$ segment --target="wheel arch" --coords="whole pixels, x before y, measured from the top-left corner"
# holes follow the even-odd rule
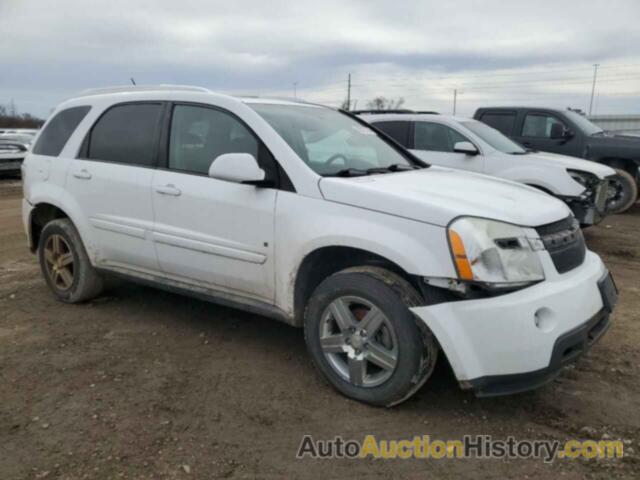
[[[636,160],[628,158],[609,156],[598,158],[598,162],[608,166],[615,169],[620,169],[626,171],[638,180],[638,168],[640,168],[640,160]]]
[[[29,246],[31,251],[35,252],[38,246],[41,233],[46,224],[55,219],[66,218],[70,219],[70,216],[61,208],[53,203],[45,202],[35,204],[30,213],[28,223],[28,228]]]
[[[417,276],[409,273],[395,262],[381,255],[365,249],[348,246],[324,246],[307,253],[300,264],[296,273],[293,288],[293,324],[297,326],[303,326],[306,305],[309,298],[318,285],[325,279],[331,275],[348,268],[362,266],[375,266],[387,269],[397,274],[409,282],[416,290],[422,294],[421,284]]]

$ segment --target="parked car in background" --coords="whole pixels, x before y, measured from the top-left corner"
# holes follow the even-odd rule
[[[437,165],[490,175],[526,184],[544,191],[562,200],[570,207],[582,226],[597,224],[607,213],[607,199],[609,180],[615,176],[615,171],[607,166],[565,156],[530,152],[494,129],[476,120],[435,114],[391,113],[380,111],[358,115],[363,119],[391,137],[424,161]]]
[[[525,107],[487,107],[478,109],[473,117],[487,124],[532,150],[556,153],[591,160],[614,168],[617,173],[609,191],[610,207],[614,212],[625,212],[638,200],[638,187],[640,180],[640,137],[616,134],[605,131],[575,111],[549,108]]]
[[[35,136],[28,134],[2,134],[0,137],[0,174],[15,174],[19,173],[24,159]]]
[[[618,294],[607,269],[598,256],[587,250],[578,224],[565,203],[532,188],[482,175],[429,166],[360,119],[326,107],[291,101],[230,97],[194,87],[161,86],[118,88],[88,92],[60,105],[48,121],[24,164],[23,220],[31,249],[37,253],[44,279],[55,297],[68,304],[86,301],[101,293],[104,275],[111,274],[262,314],[302,328],[312,361],[332,386],[349,397],[376,405],[392,406],[410,397],[429,379],[442,348],[461,386],[482,395],[508,394],[540,386],[597,341],[605,333]],[[260,331],[260,318],[245,325]]]
[[[13,135],[17,134],[26,135],[34,135],[39,131],[36,129],[25,129],[19,128],[15,129],[11,128],[0,128],[0,136],[5,135]]]

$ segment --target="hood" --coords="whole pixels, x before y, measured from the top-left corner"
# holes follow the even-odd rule
[[[554,222],[566,218],[571,212],[563,202],[532,187],[488,176],[438,167],[419,170],[349,178],[323,177],[319,185],[323,196],[327,200],[443,226],[458,216],[478,216],[530,227],[534,227]]]
[[[538,162],[551,166],[557,166],[559,165],[567,169],[579,170],[591,173],[602,179],[615,174],[614,170],[608,166],[587,160],[571,157],[563,155],[545,152],[534,152],[526,155],[525,158],[535,160]]]

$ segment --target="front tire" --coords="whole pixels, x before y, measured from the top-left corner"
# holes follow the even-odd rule
[[[634,177],[626,171],[621,169],[615,169],[617,175],[613,179],[609,187],[610,190],[608,204],[609,211],[612,213],[622,213],[629,209],[636,201],[638,197],[638,186]]]
[[[67,218],[54,220],[46,224],[41,233],[38,244],[38,257],[43,275],[51,291],[58,300],[67,303],[78,303],[89,300],[99,295],[103,288],[103,280],[91,264],[79,234],[71,221]]]
[[[409,283],[397,274],[378,267],[356,267],[341,271],[327,278],[317,287],[309,301],[305,316],[305,338],[313,363],[334,388],[348,397],[377,406],[391,406],[406,400],[422,386],[433,372],[439,349],[436,339],[425,326],[420,328],[409,308],[421,304],[421,297]]]

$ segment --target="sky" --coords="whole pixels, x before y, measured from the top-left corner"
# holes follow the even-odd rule
[[[140,84],[185,84],[203,86],[222,93],[293,97],[338,107],[347,97],[347,77],[352,74],[352,107],[365,108],[372,97],[404,98],[404,107],[452,113],[454,93],[457,89],[457,114],[471,116],[479,106],[515,104],[581,108],[588,112],[595,64],[600,64],[592,109],[594,114],[640,113],[640,0],[579,1],[405,0],[295,0],[178,0],[130,1],[112,0],[0,0],[0,104],[14,103],[19,111],[46,117],[58,103],[87,88],[129,84],[131,76]]]

